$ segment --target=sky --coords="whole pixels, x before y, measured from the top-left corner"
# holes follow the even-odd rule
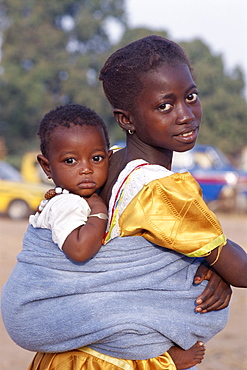
[[[244,73],[246,86],[247,84],[247,0],[125,0],[128,23],[129,27],[134,28],[142,26],[158,31],[163,30],[167,31],[169,38],[179,43],[179,41],[191,41],[197,38],[201,39],[210,49],[216,55],[221,54],[227,71],[231,71],[238,65]]]

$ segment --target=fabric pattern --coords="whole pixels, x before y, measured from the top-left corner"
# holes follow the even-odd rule
[[[123,172],[122,179],[115,184],[114,189],[115,198],[110,205],[110,224],[108,234],[106,240],[119,236],[123,237],[137,235],[145,237],[148,240],[160,246],[175,250],[190,257],[200,257],[208,253],[215,248],[226,244],[226,239],[219,223],[215,215],[211,212],[203,201],[200,187],[189,173],[173,173],[160,166],[154,165],[149,165],[143,161],[136,160],[129,163]]]

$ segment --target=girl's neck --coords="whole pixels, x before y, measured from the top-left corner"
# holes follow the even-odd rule
[[[150,163],[151,164],[156,164],[164,167],[168,169],[169,170],[171,169],[172,159],[173,152],[172,151],[150,146],[142,142],[134,140],[129,140],[127,143],[125,150],[124,148],[125,165],[129,162],[135,159],[142,159]]]

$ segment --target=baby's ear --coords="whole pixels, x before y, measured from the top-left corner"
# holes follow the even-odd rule
[[[123,130],[128,131],[128,130],[135,131],[135,128],[133,123],[132,122],[131,116],[129,112],[125,110],[119,109],[114,109],[113,113],[118,124]]]
[[[108,153],[108,160],[110,160],[112,156],[113,152],[113,150],[109,150]]]
[[[49,161],[46,157],[41,154],[38,154],[37,157],[37,159],[40,165],[45,173],[48,177],[51,177],[51,171]]]

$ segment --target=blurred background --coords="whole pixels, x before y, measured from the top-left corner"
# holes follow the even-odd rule
[[[227,211],[245,212],[247,199],[247,95],[246,91],[247,57],[247,2],[240,0],[226,0],[222,2],[207,0],[168,1],[164,0],[55,0],[51,2],[11,0],[0,0],[0,34],[1,38],[0,71],[0,160],[5,163],[0,164],[0,213],[6,213],[15,218],[21,218],[33,210],[43,189],[30,184],[45,181],[38,169],[35,160],[39,147],[36,133],[39,122],[45,113],[57,106],[69,103],[79,103],[87,105],[103,117],[108,127],[112,144],[124,141],[124,134],[115,123],[110,106],[104,96],[98,77],[99,71],[108,56],[116,49],[139,38],[152,34],[162,35],[180,43],[186,50],[194,66],[204,113],[198,143],[207,146],[213,146],[222,153],[220,160],[211,157],[211,163],[201,168],[201,174],[196,173],[189,162],[184,161],[182,168],[176,165],[176,170],[180,171],[189,168],[203,188],[205,199],[214,208],[223,208]],[[26,192],[34,194],[35,199],[27,200],[25,194],[19,194],[21,188],[9,182],[17,181],[10,168],[11,175],[6,173],[6,162],[17,170],[28,188]],[[15,188],[7,197],[6,191]],[[211,194],[207,195],[210,184]],[[1,168],[5,167],[4,175]]]
[[[247,0],[226,0],[222,1],[208,0],[55,0],[49,1],[27,0],[0,0],[0,195],[1,285],[6,280],[15,262],[15,257],[21,247],[21,241],[27,225],[27,216],[36,209],[46,190],[51,187],[37,165],[36,156],[39,151],[37,132],[38,125],[44,114],[59,105],[70,103],[85,104],[102,116],[107,125],[112,145],[125,145],[124,134],[115,123],[110,106],[104,96],[98,74],[107,57],[118,48],[147,35],[156,34],[172,39],[185,48],[193,64],[204,113],[198,143],[191,152],[174,155],[174,171],[189,170],[201,185],[205,200],[213,210],[218,212],[228,235],[238,242],[247,247],[247,97]],[[228,329],[221,333],[218,341],[212,341],[208,359],[199,367],[203,370],[227,369],[246,369],[247,362],[245,317],[247,304],[245,291],[237,290]],[[14,345],[1,325],[1,369],[25,369],[32,355]]]

